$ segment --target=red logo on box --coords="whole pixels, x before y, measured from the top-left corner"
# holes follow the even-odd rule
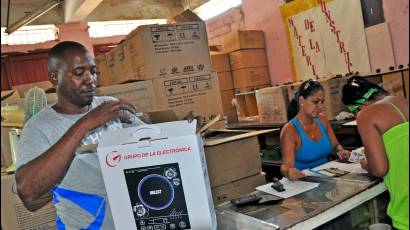
[[[117,151],[113,151],[109,153],[106,156],[106,165],[110,167],[114,167],[118,165],[121,160],[122,156],[120,155],[122,154]]]

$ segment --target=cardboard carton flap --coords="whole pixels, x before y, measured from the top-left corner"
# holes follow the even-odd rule
[[[181,136],[194,135],[196,132],[196,120],[194,120],[190,123],[185,120],[181,121],[177,121],[156,124],[154,125],[142,125],[134,127],[119,129],[105,132],[102,136],[98,148],[103,147],[102,148],[114,145],[136,144],[141,147],[149,146],[149,142],[161,139],[180,137]]]

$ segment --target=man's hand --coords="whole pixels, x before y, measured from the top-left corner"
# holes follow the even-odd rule
[[[79,120],[85,126],[87,130],[92,130],[102,126],[111,120],[117,118],[126,123],[131,123],[131,119],[127,113],[127,111],[132,114],[136,114],[135,106],[122,100],[117,101],[113,101],[105,102],[86,114],[86,115]]]
[[[287,178],[292,181],[301,179],[301,178],[305,177],[305,174],[299,171],[298,169],[294,168],[290,168],[288,169]]]
[[[204,124],[205,126],[205,118],[202,116],[195,116],[193,112],[194,111],[190,111],[184,118],[183,120],[188,120],[189,123],[193,121],[195,118],[197,121],[197,130],[199,130]]]

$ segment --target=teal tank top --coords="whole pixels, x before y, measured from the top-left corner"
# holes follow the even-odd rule
[[[320,129],[321,135],[321,139],[317,141],[312,140],[305,134],[301,125],[299,121],[295,117],[290,121],[296,128],[300,136],[301,140],[301,145],[299,150],[295,152],[295,167],[299,170],[303,170],[308,168],[310,169],[325,163],[328,162],[327,158],[329,154],[331,154],[333,148],[331,142],[323,125],[319,119],[314,120]]]

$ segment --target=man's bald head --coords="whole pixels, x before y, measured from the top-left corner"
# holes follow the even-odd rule
[[[77,42],[71,41],[64,41],[60,43],[59,43],[52,48],[49,53],[48,58],[48,72],[52,72],[57,71],[61,68],[61,62],[64,58],[65,53],[67,50],[74,49],[80,50],[86,52],[88,52],[86,48],[81,44]]]

